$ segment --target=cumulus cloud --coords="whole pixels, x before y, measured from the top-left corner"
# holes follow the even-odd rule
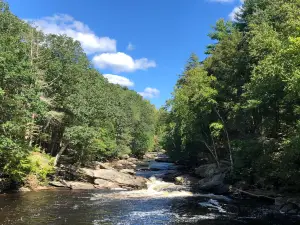
[[[130,56],[122,52],[119,52],[115,53],[104,53],[94,56],[92,60],[95,66],[96,67],[100,69],[111,69],[116,72],[133,72],[137,70],[145,70],[149,68],[156,67],[156,63],[152,60],[148,60],[147,58],[135,59],[134,59]]]
[[[242,6],[238,6],[236,7],[235,7],[231,13],[230,12],[229,17],[231,21],[236,21],[236,20],[241,12],[242,12]]]
[[[145,98],[155,98],[159,97],[160,92],[159,90],[155,88],[154,88],[149,87],[145,88],[143,92],[138,92],[138,94],[139,94]]]
[[[127,78],[122,76],[110,74],[106,74],[102,75],[111,83],[116,84],[118,84],[125,87],[132,87],[134,86],[134,82],[133,82]]]
[[[131,43],[129,43],[127,47],[127,50],[130,51],[131,51],[135,49],[135,46]]]
[[[68,15],[62,14],[58,14],[51,17],[45,17],[40,19],[34,20],[26,20],[47,34],[51,34],[66,35],[80,42],[83,48],[87,54],[90,54],[104,52],[116,52],[116,40],[112,39],[108,37],[100,37],[95,34],[87,25],[81,22],[76,20],[72,17]]]

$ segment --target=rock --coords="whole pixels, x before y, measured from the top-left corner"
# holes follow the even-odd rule
[[[167,157],[158,157],[160,158],[155,158],[155,161],[158,162],[173,163],[174,161]]]
[[[300,198],[277,197],[276,199],[275,197],[275,204],[280,212],[287,214],[299,214],[300,212]]]
[[[32,190],[30,188],[26,187],[22,187],[17,190],[20,192],[29,192]]]
[[[177,176],[179,177],[175,177],[175,184],[179,184],[180,185],[184,184],[184,178],[181,176]]]
[[[49,185],[56,187],[67,187],[67,186],[59,181],[51,181],[50,180]]]
[[[72,189],[75,190],[84,190],[95,189],[94,185],[90,183],[81,182],[75,181],[69,181],[65,183],[67,184],[67,186]]]
[[[225,175],[224,173],[220,173],[220,174],[215,175],[212,177],[208,177],[203,179],[198,182],[198,187],[200,190],[207,191],[211,191],[217,194],[223,194],[229,192],[229,185],[225,185],[224,182]]]
[[[215,174],[219,173],[219,169],[217,168],[216,164],[205,164],[207,165],[203,165],[195,169],[195,174],[200,177],[205,178],[209,178],[213,176]]]
[[[135,175],[135,171],[132,169],[123,169],[119,171],[122,173],[126,173],[131,175]]]
[[[146,179],[142,177],[134,176],[124,173],[123,173],[113,170],[101,169],[103,170],[96,170],[92,173],[94,173],[94,178],[97,178],[109,181],[115,183],[120,186],[123,187],[143,188],[144,187],[146,186],[147,179]]]
[[[139,160],[136,158],[130,157],[132,158],[128,158],[127,161],[128,161],[135,164],[138,163]]]
[[[10,189],[12,181],[10,180],[12,179],[6,178],[0,178],[0,192]]]
[[[205,178],[209,178],[217,174],[224,173],[228,172],[230,167],[226,164],[228,163],[220,163],[220,167],[218,168],[216,164],[206,164],[199,167],[195,169],[195,174],[200,177]]]
[[[124,159],[126,160],[130,158],[128,154],[124,154],[126,155],[123,155],[119,158]]]
[[[127,160],[119,160],[113,164],[113,167],[120,170],[123,169],[135,169],[136,167],[136,165],[134,163]]]
[[[114,183],[106,180],[100,179],[95,179],[94,184],[97,186],[94,186],[98,189],[110,189],[121,188],[116,184]]]
[[[146,159],[155,159],[157,155],[157,153],[146,153],[143,158]]]
[[[98,166],[97,170],[98,169],[112,169],[111,165],[108,163],[100,163],[99,161]]]

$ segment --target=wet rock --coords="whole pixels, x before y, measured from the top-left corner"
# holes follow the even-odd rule
[[[65,183],[67,184],[67,185],[70,189],[77,190],[84,190],[95,189],[94,185],[90,183],[81,182],[75,181],[69,181]]]
[[[177,176],[179,177],[175,177],[175,184],[180,184],[178,185],[184,184],[184,178],[181,176]]]
[[[122,173],[126,173],[131,175],[135,175],[135,171],[132,169],[123,169],[119,171]]]

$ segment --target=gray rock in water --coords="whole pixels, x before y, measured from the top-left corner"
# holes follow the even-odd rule
[[[86,174],[84,175],[90,177],[90,179],[100,179],[108,181],[116,184],[119,186],[123,187],[142,188],[146,186],[147,179],[138,176],[134,176],[114,170],[107,169],[93,170],[85,168],[84,168],[80,170]]]

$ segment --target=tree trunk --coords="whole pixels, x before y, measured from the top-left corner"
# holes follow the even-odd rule
[[[226,128],[225,123],[223,119],[220,114],[216,108],[214,108],[214,109],[218,116],[221,120],[223,124],[223,129],[227,139],[228,148],[230,160],[231,166],[231,173],[233,170],[233,162],[232,151],[230,142],[229,135]]]
[[[60,149],[60,150],[56,156],[54,162],[54,166],[56,167],[61,156],[67,148],[68,146],[68,144],[66,145]]]

